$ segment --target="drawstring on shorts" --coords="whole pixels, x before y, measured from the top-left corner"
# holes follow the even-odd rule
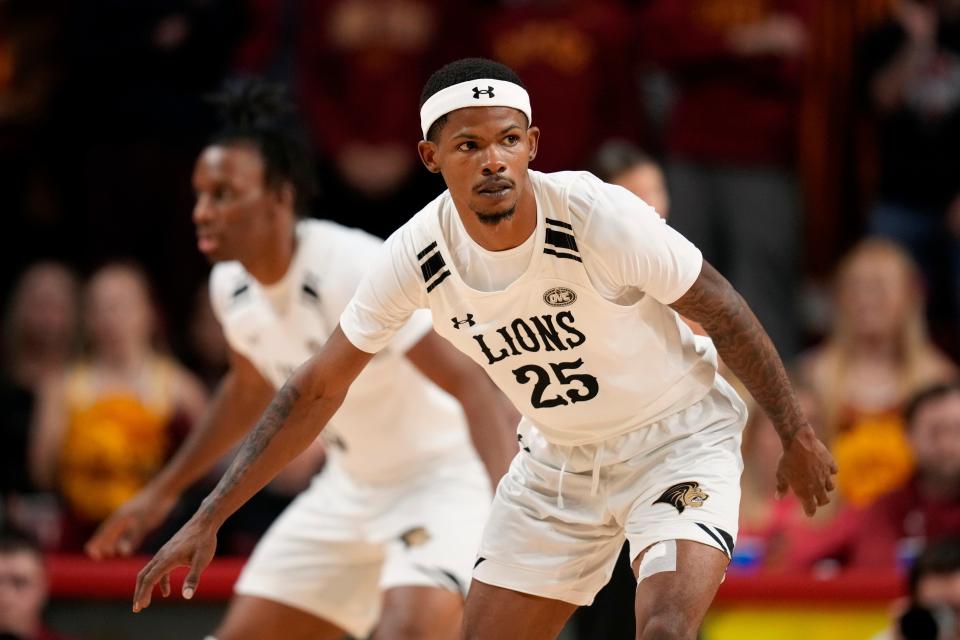
[[[601,443],[595,451],[591,477],[591,490],[590,495],[594,496],[598,495],[600,476],[600,469],[602,465],[605,451],[605,443]],[[564,459],[559,472],[559,476],[557,488],[557,507],[564,510],[563,489],[564,477],[572,454],[572,450]]]
[[[560,469],[560,473],[558,482],[558,486],[557,507],[560,509],[564,509],[564,504],[562,492],[563,490],[563,483],[564,477],[569,460],[569,456],[565,458],[563,463]]]

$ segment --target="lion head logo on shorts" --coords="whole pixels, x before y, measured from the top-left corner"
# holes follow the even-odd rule
[[[670,487],[656,500],[651,504],[663,503],[673,505],[681,514],[686,507],[696,508],[702,507],[704,502],[709,496],[699,487],[699,483],[695,481],[688,481],[676,484]]]
[[[405,546],[408,548],[422,545],[429,541],[431,537],[428,531],[424,527],[421,526],[410,529],[401,534],[400,538]]]

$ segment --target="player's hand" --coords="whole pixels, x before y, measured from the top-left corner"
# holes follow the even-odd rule
[[[790,488],[800,500],[807,516],[813,516],[819,506],[824,506],[830,502],[829,494],[834,488],[833,475],[837,474],[837,467],[831,455],[823,443],[819,440],[811,427],[807,424],[798,431],[785,447],[779,462],[777,473],[777,499],[782,498]]]
[[[176,504],[177,500],[176,496],[163,495],[149,489],[145,489],[117,509],[108,519],[101,524],[85,546],[86,553],[95,560],[107,559],[118,556],[129,556],[140,546],[145,536],[165,520]]]
[[[192,598],[198,586],[200,575],[213,558],[216,548],[216,528],[209,524],[198,520],[194,517],[183,526],[154,556],[151,560],[138,574],[132,609],[136,613],[150,605],[154,587],[159,584],[163,596],[168,597],[171,591],[170,582],[170,574],[173,569],[182,566],[189,566],[189,571],[183,583],[182,596],[186,599]]]

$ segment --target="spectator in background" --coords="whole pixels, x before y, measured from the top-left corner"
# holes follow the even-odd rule
[[[665,134],[668,182],[673,199],[671,223],[702,250],[705,258],[718,267],[745,297],[786,360],[796,352],[796,310],[794,293],[797,289],[798,261],[802,231],[795,173],[795,121],[801,87],[801,71],[807,36],[805,16],[813,4],[812,0],[652,0],[641,14],[641,40],[649,57],[669,72],[677,91]]]
[[[960,639],[960,538],[951,538],[935,542],[924,550],[911,568],[909,580],[910,603],[914,609],[920,608],[929,612],[937,623],[938,639],[955,640]],[[922,640],[915,617],[912,625],[909,625],[908,616],[904,615],[900,619],[898,625],[902,640]],[[952,627],[946,625],[952,622]]]
[[[951,362],[931,344],[927,335],[917,269],[908,256],[892,242],[874,238],[861,242],[842,261],[837,272],[834,295],[835,315],[827,342],[803,358],[800,369],[804,383],[817,393],[824,407],[826,430],[839,466],[838,485],[840,495],[855,506],[863,506],[905,481],[912,470],[912,460],[905,437],[901,415],[904,402],[917,390],[934,382],[950,379],[957,371]]]
[[[893,238],[908,249],[921,266],[930,282],[933,318],[957,321],[960,280],[960,3],[956,0],[897,0],[891,20],[868,35],[862,48],[864,92],[876,125],[879,149],[879,186],[876,205],[870,219],[871,232]]]
[[[624,187],[653,207],[663,219],[669,218],[670,201],[662,168],[656,160],[638,147],[628,141],[615,139],[604,143],[596,153],[590,164],[590,171],[604,181]]]
[[[473,15],[464,19],[479,40],[473,51],[508,65],[522,77],[530,94],[537,97],[533,107],[533,123],[552,133],[539,148],[533,168],[545,172],[585,168],[598,142],[613,137],[637,138],[640,115],[637,78],[632,66],[630,16],[622,2],[607,0],[580,2],[573,0],[494,0],[487,2],[474,2],[476,9]]]
[[[320,0],[301,4],[299,12],[299,97],[314,144],[326,166],[321,176],[321,195],[330,218],[349,225],[358,225],[385,237],[443,188],[435,179],[421,171],[414,147],[420,136],[417,125],[420,90],[430,71],[446,58],[443,37],[451,37],[447,18],[448,4],[439,0]],[[249,69],[260,72],[259,64],[250,64]]]
[[[8,382],[31,392],[46,378],[62,372],[73,355],[77,340],[77,283],[74,274],[64,265],[54,262],[37,262],[25,270],[13,290],[8,306],[4,329],[3,360],[3,374]]]
[[[53,262],[38,262],[24,271],[14,288],[8,304],[3,330],[3,357],[0,369],[0,502],[0,520],[7,519],[16,523],[19,527],[30,530],[46,542],[56,537],[56,523],[40,518],[50,500],[33,494],[35,490],[28,471],[28,442],[36,395],[43,381],[62,375],[74,355],[77,344],[77,284],[74,274],[61,264]],[[46,509],[47,514],[56,513],[55,507]]]
[[[201,414],[207,397],[196,378],[153,344],[158,322],[151,302],[149,285],[143,272],[129,264],[111,264],[100,269],[91,278],[85,289],[85,316],[89,351],[63,375],[45,385],[40,395],[31,450],[31,471],[37,486],[58,490],[66,505],[68,526],[61,547],[65,550],[79,550],[94,527],[127,499],[133,496],[160,467],[176,444],[175,439]]]
[[[69,640],[66,636],[55,633],[44,625],[42,616],[48,595],[47,577],[42,553],[38,544],[24,535],[3,530],[0,534],[0,636],[14,640]]]
[[[928,544],[910,569],[908,585],[908,596],[893,605],[894,619],[892,626],[875,636],[870,640],[960,640],[960,538],[949,538]]]
[[[915,551],[925,543],[952,536],[960,536],[960,380],[928,387],[913,398],[904,412],[910,444],[916,461],[916,471],[905,484],[877,500],[864,514],[858,533],[849,546],[853,566],[876,568],[895,568],[902,562],[911,560]]]

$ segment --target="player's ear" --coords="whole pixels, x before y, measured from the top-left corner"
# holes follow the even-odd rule
[[[532,162],[537,155],[540,131],[538,127],[532,126],[527,129],[527,135],[529,151],[528,162]]]
[[[425,167],[432,173],[440,173],[440,168],[439,164],[436,160],[436,156],[438,149],[437,145],[431,141],[423,140],[418,143],[418,153]]]

